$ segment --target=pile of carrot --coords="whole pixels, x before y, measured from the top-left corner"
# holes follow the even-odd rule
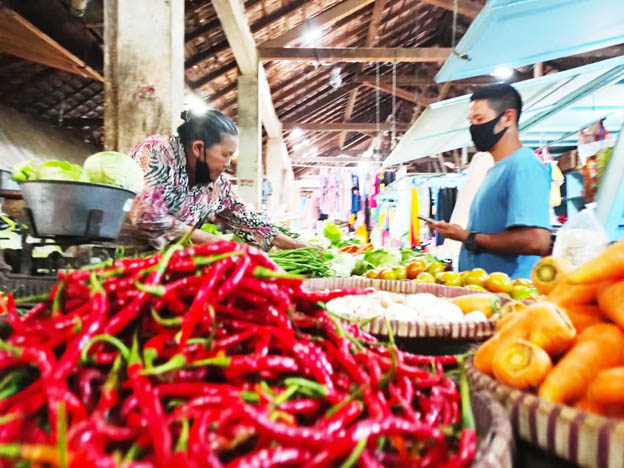
[[[599,256],[578,268],[561,259],[550,257],[542,259],[533,270],[532,279],[540,293],[545,296],[545,301],[533,304],[505,317],[497,326],[497,333],[480,347],[475,356],[474,364],[480,371],[493,375],[500,381],[515,388],[526,390],[535,389],[541,397],[553,402],[572,405],[582,410],[607,416],[624,418],[624,241],[618,241]]]
[[[369,243],[364,244],[354,244],[346,246],[340,249],[340,253],[348,253],[354,255],[354,256],[361,255],[369,251],[374,249],[373,244]]]

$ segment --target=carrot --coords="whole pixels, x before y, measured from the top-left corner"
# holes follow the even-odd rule
[[[567,276],[567,281],[572,284],[582,284],[616,280],[624,277],[624,240],[621,240],[608,247],[602,254],[586,263]]]
[[[578,335],[591,326],[600,323],[607,323],[601,312],[600,307],[593,305],[572,305],[564,307],[564,309],[568,317],[574,326]]]
[[[541,295],[548,295],[557,285],[564,280],[566,276],[574,270],[574,265],[566,259],[548,256],[541,259],[534,267],[531,274],[531,279],[535,287]]]
[[[601,370],[607,369],[621,364],[624,347],[624,336],[616,325],[608,324],[597,324],[586,329],[579,337],[576,344],[572,348],[559,362],[541,385],[539,391],[539,396],[555,403],[569,403],[579,399],[583,396],[588,385]]]
[[[624,367],[617,367],[601,371],[594,379],[589,386],[587,393],[587,397],[594,402],[602,404],[617,403],[624,403]]]
[[[624,239],[611,245],[597,257],[593,259],[581,266],[576,270],[569,274],[567,279],[569,283],[575,284],[598,283],[602,281],[613,281],[624,277]]]
[[[475,355],[474,362],[476,368],[485,373],[492,373],[492,365],[495,354],[499,346],[511,339],[517,338],[527,340],[542,348],[552,356],[557,355],[567,350],[573,343],[576,333],[575,329],[563,311],[552,304],[544,302],[538,302],[529,306],[524,310],[516,314],[512,319],[508,319],[503,327],[491,338],[480,347]]]
[[[521,302],[514,301],[510,301],[504,304],[499,313],[499,318],[496,323],[496,329],[499,330],[503,328],[507,322],[516,316],[516,314],[526,309],[527,305]]]
[[[566,282],[560,282],[550,293],[547,297],[547,300],[556,304],[561,307],[572,305],[585,304],[590,304],[595,303],[599,284],[577,285],[572,285]]]
[[[617,324],[621,327],[624,327],[624,280],[614,283],[606,283],[601,286],[598,291],[598,303],[605,316]]]
[[[591,400],[586,397],[576,403],[574,407],[579,410],[594,414],[615,418],[624,418],[624,404],[601,404]]]
[[[483,293],[485,294],[472,294],[449,298],[450,302],[456,305],[466,314],[476,311],[481,311],[488,318],[499,312],[502,306],[501,298],[493,294]]]
[[[543,381],[552,369],[552,362],[549,355],[543,349],[528,341],[520,339],[514,339],[502,344],[496,352],[492,364],[493,372],[496,378],[500,381],[515,388],[522,390],[539,386]]]

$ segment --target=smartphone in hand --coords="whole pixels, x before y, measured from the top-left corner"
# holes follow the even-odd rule
[[[426,222],[431,224],[436,222],[436,221],[430,218],[418,215],[417,217],[422,220]]]

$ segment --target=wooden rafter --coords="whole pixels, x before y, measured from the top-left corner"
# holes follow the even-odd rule
[[[0,53],[6,53],[23,59],[77,75],[103,82],[103,76],[90,67],[86,63],[66,49],[19,14],[9,8],[0,8]]]
[[[239,68],[243,74],[250,74],[258,77],[259,95],[262,123],[269,137],[281,139],[282,129],[274,107],[267,78],[263,67],[259,65],[256,45],[247,21],[242,1],[238,2],[227,0],[211,0],[218,16]]]
[[[457,4],[457,13],[474,20],[478,15],[482,8],[482,6],[476,2],[469,0],[419,0],[423,3],[453,11]]]
[[[260,58],[264,61],[271,61],[275,60],[312,62],[316,61],[331,62],[408,62],[415,63],[442,62],[446,60],[451,52],[450,48],[422,47],[418,48],[265,48],[259,49]]]
[[[374,133],[380,131],[389,131],[393,129],[393,125],[386,123],[356,123],[352,122],[348,123],[314,123],[290,121],[283,121],[283,129],[287,130],[297,128],[305,131],[332,132],[339,132],[344,131],[364,133]],[[397,131],[406,131],[409,125],[408,123],[401,123],[397,122],[396,127]]]
[[[308,30],[313,29],[326,27],[337,22],[374,2],[376,0],[346,0],[318,15],[305,21],[301,24],[289,30],[277,38],[271,40],[264,43],[260,44],[259,48],[280,48],[285,46],[290,43],[300,39]]]
[[[376,83],[366,83],[365,85],[371,88],[379,90],[396,96],[409,102],[420,105],[426,106],[430,104],[431,100],[420,96],[416,94],[399,87],[393,87],[392,85],[384,84],[379,83],[378,87]]]
[[[367,32],[366,45],[368,47],[374,46],[377,38],[381,18],[387,2],[387,0],[376,0],[371,15],[371,19],[369,23],[369,27]],[[344,115],[344,121],[346,122],[350,120],[354,109],[358,93],[358,88],[356,88],[350,93]],[[338,144],[340,148],[344,147],[345,141],[348,134],[347,132],[343,132],[339,135]],[[360,66],[360,72],[361,70],[361,64]]]
[[[417,86],[421,87],[426,86],[437,86],[438,84],[432,78],[413,75],[406,75],[398,74],[396,77],[396,84],[399,86]],[[493,77],[475,77],[454,82],[454,84],[465,86],[478,85],[478,86],[492,84],[500,81]],[[358,74],[353,77],[353,82],[360,84],[376,84],[376,77],[371,75]],[[391,85],[393,80],[392,76],[388,75],[384,75],[379,77],[380,84]]]

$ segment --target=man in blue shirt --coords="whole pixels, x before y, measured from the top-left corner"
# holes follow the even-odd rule
[[[472,95],[469,117],[472,139],[478,151],[488,151],[492,154],[495,164],[488,172],[472,203],[467,229],[455,224],[440,222],[433,223],[432,227],[445,237],[463,242],[458,265],[461,272],[479,267],[489,272],[505,272],[513,278],[530,277],[531,269],[541,256],[547,255],[550,249],[550,209],[549,202],[550,180],[548,171],[530,149],[522,147],[518,132],[518,124],[522,108],[522,101],[518,92],[509,84],[499,84],[480,89]]]

